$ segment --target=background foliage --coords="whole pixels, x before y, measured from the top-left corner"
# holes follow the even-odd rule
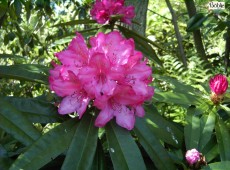
[[[186,162],[184,157],[186,150],[196,148],[205,156],[207,164],[203,169],[227,169],[230,163],[230,137],[229,133],[230,125],[230,96],[228,91],[223,102],[217,106],[212,103],[209,98],[210,93],[208,83],[209,77],[220,72],[229,75],[230,24],[230,2],[226,0],[225,10],[208,10],[206,5],[207,1],[195,1],[196,13],[192,16],[188,15],[191,11],[186,6],[187,0],[173,0],[169,1],[176,17],[174,21],[165,1],[156,0],[143,3],[136,1],[127,1],[126,3],[136,6],[137,15],[131,28],[116,22],[115,28],[122,32],[125,37],[134,39],[138,50],[142,51],[145,56],[149,58],[149,63],[153,69],[155,94],[151,102],[145,104],[146,117],[142,118],[137,118],[134,130],[130,132],[117,126],[113,121],[104,128],[97,129],[93,124],[95,118],[93,110],[88,110],[81,120],[67,116],[61,116],[57,114],[57,103],[61,100],[48,89],[48,72],[51,67],[50,62],[55,59],[53,53],[63,50],[72,39],[76,31],[82,33],[86,39],[100,31],[111,31],[107,26],[100,26],[90,18],[89,11],[93,1],[61,0],[52,1],[46,0],[1,0],[0,5],[0,120],[0,169],[30,169],[123,169],[188,169],[189,165]],[[196,46],[195,36],[200,36],[206,53],[201,56]],[[177,22],[181,38],[175,37],[175,21]],[[180,52],[178,41],[182,41],[184,56]],[[141,14],[148,9],[146,16]]]

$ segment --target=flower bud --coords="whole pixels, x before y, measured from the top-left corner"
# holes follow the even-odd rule
[[[189,164],[190,165],[192,165],[196,163],[200,160],[200,154],[196,149],[192,149],[187,151],[185,156],[187,161]]]
[[[218,104],[223,100],[224,94],[226,91],[228,87],[228,82],[226,76],[219,74],[210,79],[209,84],[210,88],[212,92],[211,96],[211,100],[212,100],[214,104]]]

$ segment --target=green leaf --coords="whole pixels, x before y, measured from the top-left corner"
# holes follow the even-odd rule
[[[187,124],[184,128],[184,136],[185,140],[186,150],[189,150],[194,148],[198,148],[200,137],[200,121],[199,117],[198,117],[194,115],[195,111],[195,108],[190,107],[187,111],[187,117],[186,115]]]
[[[146,56],[147,57],[152,60],[154,61],[161,66],[162,66],[162,62],[158,57],[156,53],[152,47],[148,43],[156,45],[156,43],[152,42],[150,43],[151,40],[148,39],[138,34],[133,31],[121,26],[118,26],[119,30],[128,38],[133,38],[137,49],[143,52]],[[157,47],[160,48],[160,46]]]
[[[190,32],[194,31],[200,28],[203,24],[203,22],[207,20],[210,15],[211,14],[209,14],[205,16],[204,13],[198,13],[191,18],[190,19],[187,24],[187,31]]]
[[[6,101],[2,100],[0,100],[0,127],[8,133],[12,135],[13,137],[21,142],[26,145],[30,145],[31,144],[40,137],[40,133],[32,124],[23,114],[23,113],[19,111],[12,105]]]
[[[106,126],[105,131],[106,129],[106,134],[109,147],[109,151],[113,164],[115,170],[125,170],[129,169],[134,170],[142,170],[146,169],[143,159],[138,147],[137,146],[132,137],[130,134],[130,132],[116,125],[114,121],[112,121]]]
[[[98,140],[96,152],[94,158],[93,164],[91,170],[105,170],[109,168],[106,168],[106,162],[105,155],[103,149],[103,147],[101,143],[101,140]]]
[[[19,156],[17,160],[11,165],[10,170],[15,170],[22,169],[24,170],[39,169],[43,166],[62,153],[67,149],[73,137],[75,131],[77,127],[77,120],[73,119],[70,120],[65,122],[57,126],[46,133],[29,147],[27,151],[23,154]]]
[[[136,122],[134,131],[136,134],[139,140],[141,145],[143,146],[145,150],[148,154],[153,162],[154,162],[156,167],[160,170],[169,170],[176,169],[172,161],[167,152],[163,147],[160,142],[159,139],[157,139],[155,135],[149,128],[143,118],[136,118]]]
[[[197,96],[193,95],[187,93],[187,94],[176,92],[156,92],[154,95],[153,101],[154,100],[160,102],[165,102],[170,104],[174,103],[172,104],[178,104],[184,107],[187,107],[191,105],[199,105],[201,101],[200,102],[198,98],[197,100]]]
[[[21,0],[14,0],[14,2],[15,12],[18,17],[20,17],[20,16],[22,9],[22,5],[20,1]]]
[[[98,133],[98,128],[94,126],[94,117],[92,116],[88,113],[86,113],[83,117],[81,121],[80,121],[77,129],[76,130],[67,153],[67,155],[63,164],[62,169],[65,170],[63,169],[69,170],[82,169],[86,170],[91,168],[97,145]]]
[[[0,54],[0,58],[3,59],[9,59],[7,58],[15,60],[15,59],[18,60],[16,59],[23,60],[27,60],[21,56],[17,55],[7,54]]]
[[[230,166],[230,161],[223,161],[221,162],[217,162],[209,164],[209,165],[202,168],[204,170],[227,170]]]
[[[210,140],[213,133],[213,129],[214,131],[216,117],[215,112],[216,114],[216,110],[215,108],[208,114],[210,115],[203,115],[201,118],[200,123],[201,123],[200,127],[201,131],[200,133],[201,137],[200,135],[199,148],[198,146],[199,151],[202,151],[205,146],[209,141]]]
[[[67,22],[54,25],[53,27],[64,26],[72,26],[80,24],[89,24],[96,23],[96,21],[95,20],[91,20],[85,19],[83,20],[75,20]]]
[[[171,84],[172,86],[173,84],[173,91],[177,92],[178,93],[184,93],[185,95],[189,93],[187,92],[193,93],[193,94],[197,91],[199,91],[190,85],[188,85],[183,82],[182,82],[175,78],[167,76],[156,74],[154,74],[154,78],[158,79],[162,81],[164,81]]]
[[[46,67],[41,65],[31,64],[16,64],[18,65],[4,66],[0,66],[0,77],[11,79],[24,80],[34,82],[42,83],[44,84],[48,84],[48,76],[47,78],[49,68]]]
[[[1,0],[0,3],[0,20],[2,16],[3,17],[6,12],[8,6],[7,1],[8,0]]]
[[[220,107],[226,111],[228,115],[229,117],[230,115],[230,108],[224,105],[220,105]]]
[[[43,100],[39,100],[35,98],[30,98],[12,97],[0,97],[0,100],[5,100],[12,104],[16,108],[26,116],[31,122],[36,123],[49,123],[60,122],[64,119],[63,116],[59,116],[57,109],[54,105],[49,102],[47,102]]]
[[[219,118],[218,118],[215,126],[217,141],[219,149],[221,161],[229,161],[230,159],[230,137],[229,132],[226,126],[223,121]]]
[[[145,107],[146,113],[145,117],[146,119],[146,123],[149,127],[159,139],[167,143],[172,145],[177,148],[180,148],[183,142],[183,133],[174,123],[167,120],[160,115],[157,110],[154,106],[147,106]]]
[[[216,158],[219,154],[219,151],[218,146],[216,142],[216,139],[213,139],[210,141],[209,142],[202,151],[202,153],[205,157],[206,161],[209,162]]]

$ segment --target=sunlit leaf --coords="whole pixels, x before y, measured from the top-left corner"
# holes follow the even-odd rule
[[[163,147],[160,142],[155,135],[148,127],[144,119],[140,118],[136,118],[135,130],[134,128],[134,130],[139,140],[141,145],[143,146],[145,150],[148,154],[152,160],[155,164],[156,167],[160,170],[168,170],[175,169],[173,162],[169,156],[167,152]],[[166,161],[167,163],[167,164],[165,163]]]
[[[190,94],[187,93],[187,94],[176,92],[156,92],[154,95],[153,101],[154,99],[154,101],[165,102],[171,104],[179,104],[179,105],[187,107],[191,105],[198,105],[202,102],[197,98],[197,96]]]
[[[188,109],[186,119],[187,123],[185,127],[184,128],[184,136],[185,140],[186,150],[189,150],[194,148],[198,149],[200,137],[200,119],[195,114],[195,108],[191,107],[189,108]]]
[[[183,140],[183,133],[174,123],[167,120],[160,115],[157,110],[154,106],[146,106],[145,109],[147,113],[146,113],[145,117],[146,119],[146,123],[154,133],[159,139],[178,148],[181,147]]]
[[[201,152],[202,150],[209,141],[210,140],[213,133],[214,128],[215,126],[216,114],[216,110],[215,108],[211,111],[210,111],[209,115],[203,115],[200,121],[201,121],[200,130],[201,128],[200,136],[199,147],[198,147]]]
[[[0,77],[6,78],[9,79],[25,80],[28,81],[41,83],[46,84],[48,84],[48,80],[47,73],[49,68],[46,67],[41,65],[29,64],[16,64],[18,65],[4,66],[0,66]]]
[[[43,101],[45,100],[41,100],[34,98],[28,98],[10,97],[4,97],[3,99],[14,105],[15,108],[24,114],[31,122],[36,123],[46,123],[61,122],[64,118],[60,116],[59,115],[57,109],[54,105],[49,102]]]

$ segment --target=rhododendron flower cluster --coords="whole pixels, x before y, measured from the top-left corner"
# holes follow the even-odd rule
[[[125,23],[127,24],[131,24],[131,20],[134,18],[135,14],[134,10],[134,6],[124,6],[124,0],[96,0],[96,1],[93,7],[90,12],[92,16],[92,18],[98,22],[100,24],[107,24],[110,20],[111,22],[111,17],[115,15],[121,15],[120,21]]]
[[[217,104],[223,100],[224,94],[227,91],[228,87],[228,82],[226,76],[219,74],[217,75],[216,75],[212,78],[210,79],[209,84],[210,88],[212,92],[211,96],[211,100],[212,100],[214,104]]]
[[[133,129],[135,122],[135,116],[142,117],[144,116],[144,110],[142,106],[143,102],[152,98],[154,90],[149,84],[152,80],[152,72],[151,67],[147,66],[144,60],[141,52],[135,50],[134,42],[133,39],[125,39],[118,31],[114,31],[107,34],[102,33],[98,33],[95,37],[91,37],[89,41],[91,47],[89,49],[81,34],[77,33],[77,35],[71,42],[67,50],[62,51],[55,54],[61,63],[62,65],[54,64],[54,69],[50,70],[50,74],[49,81],[51,90],[55,91],[57,95],[63,97],[58,110],[60,114],[68,114],[76,111],[80,119],[85,112],[90,101],[92,101],[94,106],[100,110],[95,122],[95,126],[102,127],[115,116],[117,124],[129,130]]]
[[[200,153],[195,149],[190,149],[192,150],[188,150],[186,153],[185,157],[187,161],[189,164],[190,165],[192,165],[196,163],[200,160]]]

